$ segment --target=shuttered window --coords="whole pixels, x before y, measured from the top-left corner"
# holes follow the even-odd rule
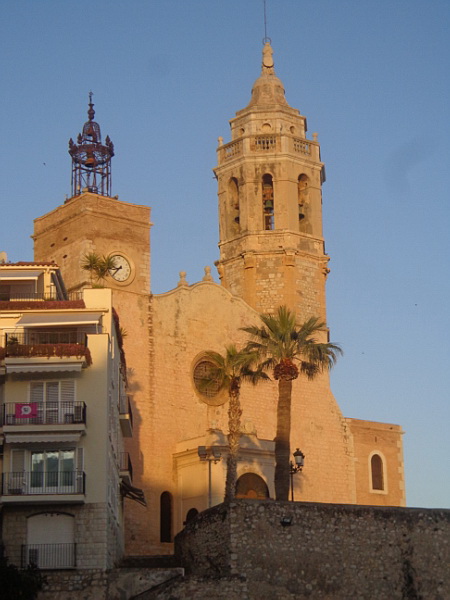
[[[62,380],[60,381],[34,382],[30,382],[30,402],[53,402],[58,403],[59,401],[64,402],[73,402],[75,399],[75,380]]]

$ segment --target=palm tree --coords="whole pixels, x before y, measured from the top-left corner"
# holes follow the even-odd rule
[[[83,255],[81,269],[88,271],[90,273],[91,285],[94,286],[101,287],[100,281],[104,281],[109,273],[116,268],[115,258],[111,255],[104,255],[102,256],[94,252],[90,252]],[[95,277],[96,283],[93,282]]]
[[[275,315],[260,315],[263,325],[242,328],[252,337],[245,349],[247,352],[259,354],[261,360],[260,369],[273,369],[274,379],[278,381],[277,425],[275,443],[275,491],[277,500],[288,500],[290,469],[289,461],[290,455],[291,405],[292,391],[292,381],[302,374],[312,381],[322,370],[329,369],[335,364],[338,355],[343,352],[337,344],[317,342],[314,336],[325,328],[325,324],[317,318],[313,317],[301,324],[297,323],[296,314],[285,306],[280,306]]]
[[[216,390],[227,389],[229,397],[228,426],[229,430],[228,437],[229,449],[227,461],[227,471],[224,500],[232,500],[235,496],[235,492],[237,477],[237,459],[239,450],[241,418],[242,412],[240,401],[240,390],[242,381],[248,381],[255,385],[261,380],[270,378],[259,368],[251,369],[258,357],[255,353],[239,350],[233,344],[225,347],[225,354],[214,352],[207,352],[204,356],[212,362],[208,374],[202,381],[205,389],[214,384]]]

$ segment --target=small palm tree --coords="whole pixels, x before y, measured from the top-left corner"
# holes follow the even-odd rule
[[[292,381],[302,374],[312,381],[321,371],[331,368],[335,363],[338,355],[343,352],[337,344],[317,342],[314,336],[325,328],[325,324],[317,318],[311,318],[301,324],[297,324],[296,315],[285,306],[280,306],[275,315],[261,315],[262,327],[254,326],[242,328],[252,337],[246,348],[247,352],[258,354],[261,361],[260,368],[273,370],[274,377],[278,382],[277,425],[275,443],[275,488],[277,500],[288,500],[290,469],[289,461],[290,455],[291,407],[292,393]]]
[[[226,501],[234,499],[237,477],[237,463],[240,441],[240,433],[242,409],[240,403],[240,390],[242,381],[248,381],[255,385],[262,379],[270,379],[261,368],[252,369],[258,357],[255,353],[237,350],[236,345],[230,345],[225,348],[225,354],[214,352],[206,352],[205,357],[211,361],[211,367],[208,374],[202,381],[205,389],[213,383],[216,389],[227,389],[229,397],[228,424],[229,432],[228,437],[229,449],[227,461],[227,471],[224,500]]]
[[[89,272],[92,286],[96,285],[100,287],[100,283],[105,281],[108,274],[117,267],[113,255],[104,255],[102,256],[94,252],[90,252],[83,255],[81,268]]]

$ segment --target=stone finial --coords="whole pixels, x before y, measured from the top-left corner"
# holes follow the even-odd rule
[[[180,278],[178,283],[177,286],[178,287],[184,286],[188,286],[188,284],[186,280],[186,272],[184,271],[180,271],[179,274]]]
[[[223,144],[223,137],[221,136],[218,137],[218,142],[219,146],[222,146]]]
[[[313,136],[313,141],[316,142],[318,141],[318,134],[319,133],[315,132],[311,135]]]
[[[213,278],[211,274],[211,267],[209,266],[205,266],[204,269],[205,274],[202,280],[205,281],[213,281]]]
[[[262,63],[262,74],[274,74],[274,69],[273,50],[269,42],[265,42],[262,53],[263,54]]]

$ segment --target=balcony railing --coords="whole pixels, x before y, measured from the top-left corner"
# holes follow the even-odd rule
[[[71,471],[49,471],[17,472],[3,473],[2,478],[2,495],[9,496],[58,495],[85,494],[85,473],[82,471]]]
[[[28,331],[17,333],[6,333],[6,355],[17,356],[11,353],[17,352],[17,346],[30,345],[43,345],[74,344],[83,346],[87,346],[87,334],[79,331],[55,330],[49,331]]]
[[[1,419],[1,424],[6,426],[31,425],[56,425],[79,424],[86,424],[86,404],[81,401],[63,401],[61,402],[53,402],[5,403],[2,408]]]
[[[77,567],[76,554],[76,543],[59,543],[57,544],[36,544],[22,545],[21,550],[21,567],[24,568],[32,564],[41,569],[68,569]]]
[[[40,357],[84,357],[85,361],[88,366],[92,363],[90,352],[87,346],[87,333],[76,331],[52,330],[54,331],[30,331],[15,333],[9,333],[5,334],[5,347],[0,349],[0,359],[11,357],[19,358]]]
[[[120,463],[119,468],[121,472],[125,472],[129,473],[130,481],[132,481],[133,477],[133,469],[131,460],[130,456],[128,452],[122,452],[120,455],[119,459]]]
[[[19,293],[0,290],[0,301],[49,301],[64,301],[83,300],[83,292],[69,292],[63,297],[59,296],[55,293],[45,293],[31,292]]]

